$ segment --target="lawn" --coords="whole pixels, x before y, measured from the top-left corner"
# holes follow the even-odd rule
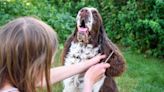
[[[164,88],[164,64],[163,60],[161,60],[149,57],[150,58],[145,58],[143,54],[138,54],[133,52],[129,50],[123,50],[123,54],[126,60],[127,65],[127,69],[125,73],[121,76],[116,78],[117,84],[120,91],[121,92],[163,92]],[[58,84],[53,85],[53,92],[62,92],[62,87],[61,83],[56,83]],[[59,53],[61,52],[59,49],[57,56],[56,54],[56,59],[57,59],[55,64],[58,65],[60,65],[59,58]]]

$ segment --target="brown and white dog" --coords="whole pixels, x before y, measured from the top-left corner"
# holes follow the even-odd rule
[[[115,76],[119,76],[120,75],[124,72],[125,68],[125,61],[121,53],[115,44],[110,41],[112,40],[109,40],[105,31],[103,25],[102,19],[98,11],[94,8],[84,7],[78,12],[76,20],[77,24],[75,31],[73,33],[66,42],[65,45],[62,56],[62,60],[64,65],[66,66],[77,63],[82,62],[93,57],[99,53],[102,53],[107,55],[107,56],[113,51],[114,51],[113,55],[111,57],[107,62],[108,63],[110,63],[110,68],[107,69],[105,73],[105,76],[94,85],[92,90],[94,91],[92,92],[118,92],[118,90],[115,82],[114,79]],[[83,74],[77,74],[79,75],[75,75],[63,81],[64,85],[64,87],[63,92],[82,92],[83,86]],[[105,60],[105,59],[101,61],[102,62],[106,61]]]

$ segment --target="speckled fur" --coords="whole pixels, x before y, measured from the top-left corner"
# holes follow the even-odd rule
[[[79,63],[80,62],[84,62],[84,61],[93,57],[98,54],[98,50],[100,49],[100,46],[96,47],[93,47],[92,44],[88,44],[86,45],[80,42],[74,43],[76,42],[72,42],[70,47],[69,50],[68,54],[66,56],[64,65],[67,66],[73,64]],[[84,86],[83,83],[83,76],[84,78],[83,74],[79,74],[74,76],[73,76],[63,81],[64,85],[64,89],[63,92],[82,92],[83,86]],[[95,84],[93,90],[93,92],[98,92],[98,91],[103,83],[104,79],[103,77],[102,79]]]

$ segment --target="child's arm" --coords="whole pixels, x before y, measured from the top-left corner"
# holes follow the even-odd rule
[[[84,62],[78,63],[79,64],[75,64],[68,66],[63,66],[52,68],[51,67],[50,76],[50,80],[51,84],[53,84],[63,80],[76,74],[83,72],[87,69],[93,65],[94,65],[100,61],[101,59],[105,58],[105,55],[100,55],[100,54],[91,59]],[[45,78],[42,82],[41,84],[41,82],[36,85],[38,86],[44,86],[46,85]],[[104,65],[106,65],[105,63]]]

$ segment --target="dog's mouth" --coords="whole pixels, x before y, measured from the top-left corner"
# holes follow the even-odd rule
[[[78,28],[77,37],[78,41],[86,43],[88,43],[88,42],[89,28],[87,27],[84,19],[82,21],[81,19],[80,26]]]
[[[88,32],[88,27],[84,24],[86,24],[84,19],[83,21],[82,19],[80,26],[78,28],[78,32],[83,32],[81,33],[87,34]]]

